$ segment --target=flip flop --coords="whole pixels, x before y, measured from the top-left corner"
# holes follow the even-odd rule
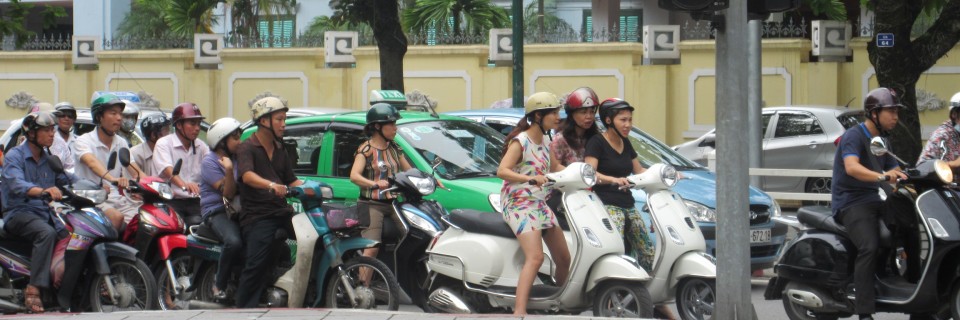
[[[39,289],[31,286],[32,287],[27,287],[24,291],[24,305],[29,313],[43,313],[44,311],[41,298]]]

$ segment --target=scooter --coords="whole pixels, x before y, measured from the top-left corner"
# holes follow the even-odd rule
[[[917,283],[910,282],[897,272],[888,272],[891,268],[887,263],[892,255],[879,257],[885,263],[878,271],[876,282],[876,309],[880,312],[906,313],[918,318],[934,317],[960,319],[960,247],[960,193],[953,182],[953,172],[943,160],[926,161],[914,168],[906,168],[907,180],[897,182],[897,190],[888,190],[888,185],[881,186],[881,191],[888,204],[892,201],[908,201],[912,210],[894,213],[916,217],[920,225],[925,249],[921,251],[921,273]],[[833,219],[830,207],[802,207],[797,214],[797,221],[781,218],[776,219],[798,230],[798,237],[787,245],[775,267],[776,276],[769,281],[765,294],[767,300],[781,299],[789,319],[837,319],[855,314],[853,275],[857,249],[848,237],[845,228]],[[883,138],[875,137],[871,142],[870,150],[876,157],[889,153]],[[892,253],[891,235],[882,222],[878,227],[883,249]]]
[[[629,183],[625,188],[639,189],[646,193],[647,200],[646,205],[640,210],[650,215],[652,226],[656,231],[656,248],[653,263],[652,278],[646,285],[654,304],[663,304],[674,301],[681,318],[685,320],[698,319],[707,319],[712,315],[716,298],[716,259],[706,252],[706,243],[698,225],[678,194],[671,190],[678,180],[676,171],[672,166],[661,164],[654,164],[642,174],[627,176]]]
[[[191,256],[186,253],[185,223],[172,207],[163,203],[174,198],[169,182],[159,177],[145,176],[135,180],[129,180],[129,186],[124,192],[142,196],[142,204],[137,215],[133,217],[126,227],[122,241],[138,250],[137,257],[147,262],[153,271],[158,285],[158,305],[161,310],[187,309],[189,300],[193,300],[193,292],[187,292],[193,268]],[[129,151],[124,147],[119,153],[120,163],[125,167],[130,165]],[[173,169],[173,175],[179,174],[183,161],[178,159]]]
[[[650,318],[653,314],[653,305],[647,288],[653,279],[633,258],[624,255],[624,242],[596,194],[588,189],[596,183],[596,173],[592,167],[584,163],[573,163],[560,172],[546,174],[549,181],[545,186],[555,188],[563,192],[562,203],[568,213],[569,232],[564,232],[573,258],[569,276],[564,286],[555,286],[552,277],[555,267],[551,259],[545,260],[531,291],[528,310],[532,312],[555,313],[579,313],[592,307],[595,316],[624,316]],[[484,313],[503,312],[515,305],[517,283],[524,256],[515,235],[499,214],[467,210],[454,210],[442,219],[450,227],[438,235],[427,251],[428,257],[427,265],[431,273],[429,304],[434,309],[448,313]]]
[[[118,241],[117,230],[96,206],[106,200],[107,192],[98,184],[84,179],[59,187],[63,195],[60,201],[54,203],[46,192],[41,197],[49,203],[58,220],[66,227],[69,235],[58,242],[54,250],[52,260],[52,286],[57,291],[49,290],[41,297],[45,306],[57,306],[49,309],[71,312],[87,310],[103,312],[152,309],[156,301],[156,284],[149,268],[137,255],[136,250]],[[29,264],[32,248],[30,241],[6,233],[0,219],[0,309],[3,313],[24,311],[24,290],[30,278]],[[57,156],[48,156],[49,164],[56,174],[64,174],[62,164]],[[116,152],[108,163],[108,171],[116,166]]]
[[[383,262],[360,254],[361,250],[379,245],[377,241],[356,237],[346,237],[343,233],[353,230],[359,223],[354,217],[340,212],[336,214],[325,212],[322,208],[322,201],[333,197],[333,190],[323,182],[307,181],[302,186],[292,187],[286,197],[297,199],[291,203],[295,212],[292,219],[296,242],[281,246],[292,254],[291,261],[280,265],[270,275],[273,285],[266,290],[263,303],[266,307],[291,307],[296,308],[311,307],[374,309],[379,307],[394,310],[398,310],[401,293],[395,276]],[[205,223],[191,228],[187,240],[189,254],[204,260],[193,284],[199,287],[199,299],[208,303],[219,303],[213,298],[212,289],[221,247],[215,234]],[[367,286],[362,282],[360,272],[371,272],[371,279]],[[236,289],[236,278],[227,289],[229,293]]]

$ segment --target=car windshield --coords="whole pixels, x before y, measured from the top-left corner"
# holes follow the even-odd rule
[[[438,157],[441,161],[436,173],[446,179],[455,179],[486,176],[495,176],[502,155],[505,137],[498,132],[484,125],[471,121],[430,121],[402,124],[398,126],[398,132],[401,137],[414,148],[416,152],[428,162],[433,163]]]
[[[679,169],[702,169],[703,167],[696,163],[680,155],[661,142],[635,127],[633,127],[629,135],[629,138],[634,149],[638,155],[637,159],[643,167],[648,168],[652,165],[658,163],[663,163],[671,165]]]

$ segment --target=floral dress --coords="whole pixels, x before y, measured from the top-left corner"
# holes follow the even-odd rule
[[[547,205],[545,200],[548,193],[540,187],[526,182],[516,183],[504,181],[501,190],[501,195],[503,218],[509,225],[516,235],[530,231],[552,228],[558,224],[556,217]],[[548,172],[550,157],[548,143],[536,144],[530,140],[526,133],[522,132],[513,139],[519,142],[522,149],[522,157],[520,161],[513,169],[517,173],[530,176],[543,175]]]

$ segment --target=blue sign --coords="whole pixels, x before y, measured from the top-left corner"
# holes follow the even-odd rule
[[[878,35],[877,33],[876,43],[877,47],[884,48],[894,47],[894,34],[892,33],[879,33]]]

